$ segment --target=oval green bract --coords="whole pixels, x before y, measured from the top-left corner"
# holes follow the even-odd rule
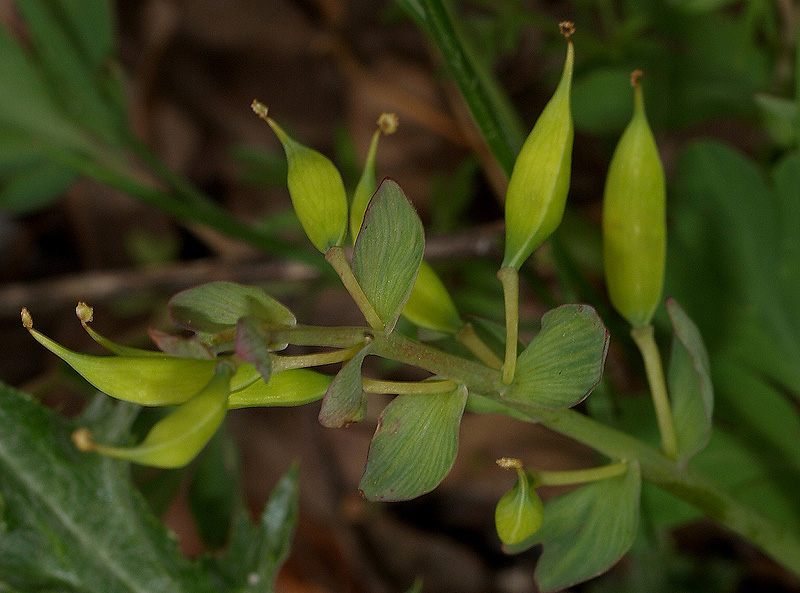
[[[633,118],[624,132],[612,157],[604,191],[602,225],[604,270],[610,300],[618,312],[634,327],[648,325],[661,298],[664,275],[666,244],[666,230],[665,211],[666,192],[664,172],[653,135],[648,124],[643,103],[641,87],[635,82],[635,102]]]
[[[290,327],[296,325],[296,319],[290,310],[259,288],[230,282],[217,281],[200,285],[177,293],[169,301],[170,316],[176,324],[192,331],[214,333],[235,327],[239,319],[246,316],[251,316],[267,324]]]
[[[391,331],[405,305],[414,285],[424,252],[424,231],[418,215],[399,185],[391,179],[384,179],[370,202],[360,231],[353,250],[352,267],[353,274],[386,331]]]
[[[574,49],[570,40],[561,80],[553,96],[545,107],[524,144],[515,162],[507,191],[505,208],[506,236],[505,255],[502,266],[519,268],[528,257],[558,226],[562,220],[570,180],[571,158],[574,132],[570,104],[570,95],[574,58]]]
[[[288,163],[287,183],[293,206],[304,230],[311,241],[320,252],[325,253],[330,247],[342,245],[346,234],[348,219],[348,207],[345,189],[340,173],[329,159],[320,153],[297,142],[288,136],[272,119],[266,119],[281,142],[285,151]]]

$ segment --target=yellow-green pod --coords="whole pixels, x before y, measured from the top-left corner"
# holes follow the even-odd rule
[[[517,470],[518,478],[517,483],[501,497],[496,506],[495,513],[495,524],[497,533],[502,543],[509,546],[519,544],[541,529],[544,517],[544,510],[542,502],[535,490],[531,486],[529,479],[518,460],[510,460],[504,459],[497,462],[507,462],[511,464],[505,467],[511,467]]]
[[[289,369],[271,375],[269,382],[257,381],[240,390],[232,392],[227,400],[229,409],[250,407],[291,406],[301,405],[322,399],[333,378],[334,377],[306,369]]]
[[[640,70],[632,74],[635,98],[633,117],[623,134],[611,160],[604,192],[602,225],[604,269],[610,300],[618,312],[635,327],[648,325],[661,298],[664,274],[666,245],[665,201],[666,197],[664,172],[654,138],[647,121],[639,82]]]
[[[421,264],[413,287],[402,313],[408,319],[417,326],[436,331],[452,334],[456,333],[463,325],[455,306],[444,284],[430,265],[424,259]]]
[[[253,102],[253,110],[268,122],[282,144],[286,154],[288,165],[287,183],[294,209],[307,236],[319,251],[326,253],[331,246],[342,246],[347,229],[348,219],[348,205],[344,186],[340,173],[332,162],[322,154],[295,141],[271,118],[267,116],[265,107],[259,103]]]
[[[377,122],[378,126],[372,137],[364,167],[354,192],[353,198],[350,208],[350,225],[351,239],[354,244],[359,233],[367,207],[377,188],[377,179],[375,169],[375,162],[379,138],[382,133],[388,135],[395,132],[398,126],[398,119],[393,113],[382,113]]]
[[[570,96],[574,58],[574,49],[570,37],[574,29],[571,23],[561,23],[561,29],[568,41],[567,54],[561,79],[554,94],[545,107],[524,144],[515,162],[507,191],[505,207],[506,239],[505,254],[502,266],[518,269],[536,247],[543,243],[562,221],[570,181],[571,159],[574,132],[570,104]]]
[[[217,361],[211,360],[187,359],[172,357],[166,355],[148,356],[96,356],[71,351],[34,329],[31,317],[27,310],[23,308],[22,315],[23,323],[33,338],[69,365],[97,389],[115,398],[147,406],[173,405],[185,402],[206,385],[213,375]]]
[[[230,390],[230,379],[233,373],[233,367],[225,363],[220,363],[217,367],[211,379],[202,390],[154,425],[141,444],[131,447],[116,447],[99,444],[94,442],[90,433],[85,429],[80,429],[73,434],[73,440],[80,450],[94,450],[104,455],[145,465],[164,468],[175,468],[184,466],[194,458],[211,438],[220,426],[227,410],[227,401]]]

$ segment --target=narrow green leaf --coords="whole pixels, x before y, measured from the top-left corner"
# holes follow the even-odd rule
[[[424,248],[424,233],[421,222],[414,209],[397,183],[388,179],[383,181],[368,206],[362,227],[355,244],[353,255],[353,273],[370,303],[384,323],[387,330],[393,328],[412,290],[422,259]]]
[[[701,450],[706,446],[710,438],[712,426],[713,398],[713,387],[711,381],[708,354],[699,331],[693,322],[674,299],[668,298],[667,309],[674,328],[674,336],[668,374],[668,383],[678,446],[678,458],[684,462]]]
[[[778,204],[780,227],[780,235],[779,242],[781,261],[780,272],[781,270],[780,284],[782,291],[786,296],[786,302],[790,304],[790,313],[793,317],[793,327],[800,328],[800,240],[800,185],[797,181],[800,177],[800,152],[794,151],[778,162],[772,172],[772,180]]]
[[[82,49],[69,24],[54,3],[35,0],[17,0],[16,4],[24,18],[42,67],[54,92],[54,97],[74,119],[80,122],[82,126],[108,140],[117,141],[127,125],[122,115],[109,105],[99,89],[96,69],[88,60],[88,56],[82,54]],[[104,32],[98,31],[100,37]]]
[[[602,375],[609,339],[608,332],[594,309],[587,305],[563,305],[546,313],[542,318],[542,328],[518,358],[515,379],[503,396],[506,400],[549,408],[563,408],[575,405],[584,399],[598,383]]]
[[[20,135],[50,142],[59,147],[90,153],[93,149],[93,144],[82,130],[65,116],[61,108],[55,104],[42,72],[20,46],[4,25],[0,22],[0,62],[3,66],[3,78],[7,84],[0,84],[0,123],[3,127]]]
[[[280,326],[295,326],[296,318],[287,308],[258,288],[229,282],[212,282],[180,292],[173,296],[169,303],[170,314],[174,322],[178,325],[194,331],[214,333],[234,327],[241,317],[252,316],[263,322]]]
[[[113,4],[108,0],[57,0],[57,7],[64,19],[66,27],[90,65],[96,69],[102,67],[107,60],[112,56],[116,42],[115,35],[116,21]]]
[[[638,529],[641,485],[641,473],[638,464],[631,464],[627,472],[619,476],[586,484],[547,502],[544,506],[544,521],[540,531],[517,547],[508,546],[507,551],[518,552],[537,544],[543,544],[543,550],[536,569],[535,577],[540,590],[544,593],[556,591],[592,578],[606,571],[618,561],[632,545]]]
[[[208,593],[216,591],[205,574],[179,554],[174,540],[152,514],[143,498],[131,485],[126,464],[98,456],[79,454],[69,440],[74,425],[42,407],[22,393],[0,385],[0,500],[3,500],[0,543],[0,584],[19,593],[40,593],[44,591],[79,591],[83,593],[152,593],[159,590],[180,593]],[[115,440],[124,438],[135,407],[126,405],[112,405],[106,397],[90,411],[96,420],[102,419],[102,425],[92,422],[93,430],[105,439]]]
[[[492,75],[474,54],[455,17],[442,0],[397,0],[398,4],[423,28],[442,54],[476,122],[493,153],[507,174],[511,173],[516,156],[524,140],[523,127],[508,98]]]
[[[330,376],[306,369],[292,369],[272,374],[268,383],[258,380],[240,390],[231,392],[228,401],[228,407],[232,409],[248,407],[296,406],[319,400],[323,397],[332,380]]]
[[[457,455],[459,428],[467,397],[467,389],[460,387],[453,391],[439,394],[407,394],[397,396],[383,411],[369,449],[367,464],[358,488],[368,500],[395,501],[411,499],[431,491],[444,479],[451,469]]]
[[[17,172],[4,180],[0,192],[0,210],[20,214],[29,213],[43,208],[58,200],[75,181],[77,176],[73,170],[54,162],[48,161],[40,161]]]
[[[225,557],[214,559],[208,563],[225,584],[225,590],[240,593],[273,593],[277,573],[288,555],[292,535],[298,514],[298,483],[299,467],[294,463],[279,481],[273,490],[257,525],[252,525],[247,511],[242,508],[235,519],[233,533]]]
[[[326,391],[318,418],[322,425],[331,428],[340,428],[362,420],[366,415],[367,397],[363,389],[361,370],[364,358],[369,354],[372,347],[368,344],[344,364]]]

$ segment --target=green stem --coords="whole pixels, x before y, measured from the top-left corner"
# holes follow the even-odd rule
[[[342,362],[350,359],[362,349],[365,344],[361,343],[351,347],[331,352],[326,352],[303,355],[286,356],[272,355],[272,367],[274,374],[285,370],[311,367]]]
[[[482,362],[491,368],[498,370],[502,368],[503,362],[486,344],[475,332],[472,324],[468,322],[463,325],[455,334],[455,338],[467,348]]]
[[[669,458],[673,459],[677,458],[677,439],[660,353],[654,339],[654,333],[652,324],[631,329],[631,336],[642,354],[644,361],[646,373],[652,396],[661,437],[662,449]]]
[[[379,394],[430,394],[443,393],[452,391],[458,387],[457,383],[447,380],[415,381],[388,381],[363,378],[362,381],[364,391],[368,393]]]
[[[502,372],[502,380],[505,385],[511,384],[514,378],[517,354],[519,310],[519,280],[516,268],[510,267],[504,267],[499,270],[497,275],[501,282],[504,294],[506,330],[505,359]]]
[[[341,279],[344,286],[364,315],[368,323],[373,329],[380,330],[384,330],[384,324],[363,291],[360,285],[354,275],[351,267],[346,258],[343,247],[336,246],[329,248],[325,255],[325,259],[330,263]]]
[[[529,471],[532,481],[535,487],[546,486],[562,486],[580,484],[602,480],[620,475],[626,471],[628,467],[628,463],[623,461],[598,467],[579,470],[565,471]]]

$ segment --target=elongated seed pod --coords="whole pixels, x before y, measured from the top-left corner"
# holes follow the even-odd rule
[[[319,251],[326,253],[330,247],[342,245],[346,234],[348,219],[348,207],[345,189],[340,173],[329,159],[320,153],[295,141],[271,118],[267,116],[265,107],[259,103],[253,102],[253,109],[258,115],[265,119],[277,136],[283,146],[288,162],[287,184],[294,209],[307,236]]]
[[[603,251],[606,282],[611,302],[618,312],[635,328],[648,325],[660,300],[663,286],[666,245],[665,203],[666,199],[665,177],[655,141],[646,117],[639,78],[641,71],[635,71],[632,76],[635,97],[633,118],[620,139],[611,161],[604,191],[603,210]]]
[[[350,223],[351,239],[354,244],[359,233],[367,207],[378,186],[375,165],[378,144],[381,134],[392,135],[398,128],[398,118],[392,113],[382,113],[377,122],[378,128],[374,133],[371,140],[363,170],[354,192],[350,210]]]
[[[568,41],[567,54],[561,79],[555,92],[545,107],[524,144],[515,162],[507,191],[505,207],[506,235],[505,254],[502,267],[512,267],[518,269],[528,257],[559,225],[563,216],[570,180],[571,158],[574,132],[570,103],[570,96],[574,58],[574,49],[570,38],[573,28],[571,23],[562,23],[561,28]]]
[[[21,315],[24,326],[35,340],[60,358],[97,389],[117,399],[147,406],[177,405],[186,402],[208,383],[219,360],[174,357],[165,353],[129,348],[116,344],[94,332],[90,334],[100,343],[112,351],[123,354],[112,356],[98,356],[76,352],[68,349],[33,328],[33,319],[27,309],[23,309]],[[261,377],[252,364],[240,364],[231,380],[232,389],[241,390],[255,382]]]

